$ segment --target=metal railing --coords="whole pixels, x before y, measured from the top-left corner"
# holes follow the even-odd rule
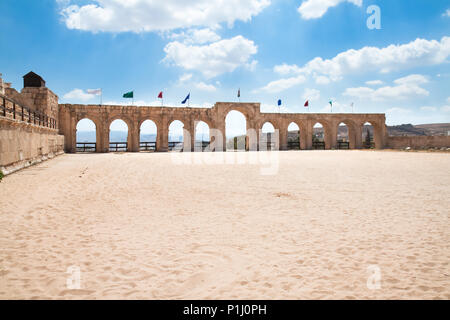
[[[77,141],[76,148],[76,152],[85,152],[83,153],[90,152],[96,152],[96,143],[88,142],[78,143]]]
[[[259,149],[261,150],[261,146],[264,146],[265,144],[265,150],[268,151],[275,150],[276,144],[275,142],[269,141],[263,142],[265,141],[260,141],[260,145]]]
[[[109,145],[109,151],[112,152],[126,152],[128,148],[128,143],[126,142],[110,142]]]
[[[209,149],[210,141],[195,141],[195,149],[197,149],[197,151],[200,147],[202,151],[210,150]]]
[[[176,150],[182,150],[183,148],[183,142],[170,142],[169,140],[168,145],[168,149],[169,151]]]
[[[288,141],[288,149],[291,150],[300,150],[300,142],[298,141]]]
[[[38,111],[32,110],[30,108],[23,106],[15,101],[3,95],[0,95],[0,98],[2,102],[0,108],[0,116],[16,120],[18,120],[32,124],[50,128],[57,129],[57,121],[54,119]]]
[[[140,142],[140,151],[156,151],[156,142]]]
[[[312,145],[313,149],[316,150],[320,150],[318,149],[325,150],[325,142],[323,141],[314,141]]]
[[[350,149],[350,147],[349,142],[339,141],[337,143],[337,148],[340,149]]]

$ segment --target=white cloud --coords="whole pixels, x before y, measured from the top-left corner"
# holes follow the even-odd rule
[[[440,110],[443,112],[447,112],[446,113],[450,112],[450,106],[443,106],[443,108],[442,106]]]
[[[205,82],[199,82],[194,85],[195,87],[196,88],[203,91],[213,92],[217,90],[217,89],[214,85],[203,83]]]
[[[450,9],[447,9],[445,13],[442,15],[445,17],[450,17]]]
[[[437,110],[437,108],[436,107],[428,106],[424,106],[420,108],[420,110],[425,111],[432,112]]]
[[[372,72],[380,72],[385,73],[422,66],[438,65],[443,63],[447,63],[450,55],[450,37],[443,37],[440,41],[434,40],[417,39],[409,43],[401,45],[390,45],[384,48],[370,47],[364,47],[358,50],[352,49],[341,53],[331,59],[324,59],[317,57],[307,63],[302,67],[285,64],[273,67],[275,72],[281,74],[298,74],[309,75],[316,79],[322,76],[326,76],[333,81],[337,81],[347,74],[358,74]]]
[[[192,77],[193,75],[189,73],[184,73],[186,74],[182,74],[179,78],[179,82],[182,83],[189,81]]]
[[[402,78],[400,78],[394,81],[395,84],[402,85],[416,85],[428,83],[428,81],[426,77],[422,75],[417,74],[413,74]]]
[[[423,76],[414,74],[394,81],[397,86],[387,86],[376,89],[377,90],[367,87],[347,88],[343,94],[344,96],[348,96],[358,98],[362,100],[380,101],[393,100],[405,100],[412,97],[423,96],[428,96],[429,92],[418,85],[426,83],[429,81]]]
[[[166,57],[162,60],[187,70],[195,70],[200,72],[207,78],[212,78],[221,74],[234,71],[238,67],[247,65],[251,56],[257,53],[257,47],[254,42],[239,35],[233,38],[221,40],[210,44],[201,46],[189,45],[176,41],[168,43],[164,49]]]
[[[330,83],[331,81],[328,77],[324,76],[317,76],[315,80],[316,83],[321,85],[325,85]]]
[[[402,114],[407,114],[411,112],[411,110],[402,108],[395,107],[393,108],[387,109],[385,113],[389,116],[389,115]]]
[[[282,75],[296,74],[301,72],[301,68],[295,65],[290,65],[283,63],[285,64],[275,66],[274,68],[274,72],[279,74]]]
[[[337,99],[332,98],[333,104],[332,109],[333,109],[333,113],[343,113],[350,112],[351,110],[351,106],[344,104],[343,104],[339,102],[335,100]],[[328,101],[327,103],[323,105],[323,106],[319,111],[319,112],[324,113],[330,113],[331,111],[331,106]]]
[[[315,100],[319,100],[320,98],[320,91],[316,89],[305,88],[304,92],[302,97],[306,100],[314,101]]]
[[[334,7],[338,5],[343,2],[349,2],[354,4],[360,7],[362,6],[362,0],[304,0],[301,5],[298,9],[298,11],[303,19],[314,19],[322,17],[328,10],[329,8]]]
[[[249,21],[252,17],[257,15],[270,4],[270,0],[198,0],[194,1],[176,0],[167,0],[163,1],[151,0],[88,0],[86,5],[70,5],[61,0],[59,4],[65,4],[61,12],[65,23],[68,28],[95,32],[138,32],[163,31],[201,26],[214,27],[221,23],[226,23],[231,26],[236,21]]]
[[[288,89],[297,85],[305,82],[306,81],[306,77],[302,75],[299,75],[299,76],[283,79],[276,80],[269,83],[267,85],[260,89],[254,92],[263,91],[270,93],[277,93]]]
[[[291,111],[286,107],[283,104],[280,106],[273,104],[266,104],[262,103],[260,107],[262,113],[290,113]]]
[[[450,103],[450,97],[448,97],[447,100],[448,103]]]
[[[373,86],[381,85],[385,83],[384,82],[380,80],[373,80],[372,81],[368,81],[364,82],[368,85]]]
[[[67,93],[63,96],[63,99],[67,100],[76,101],[86,101],[90,100],[96,96],[92,94],[90,94],[80,89],[73,89],[73,90]]]
[[[187,32],[183,31],[179,33],[174,33],[170,34],[168,38],[172,40],[182,41],[186,44],[203,44],[217,41],[222,38],[214,31],[208,28],[203,29],[189,29]]]

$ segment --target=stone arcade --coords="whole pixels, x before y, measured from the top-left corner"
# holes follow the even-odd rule
[[[76,151],[76,126],[79,121],[86,118],[91,120],[95,123],[96,129],[97,152],[109,152],[109,129],[112,122],[118,119],[125,121],[128,127],[128,152],[139,152],[140,125],[146,120],[151,120],[157,125],[157,151],[163,152],[168,150],[168,137],[169,125],[175,120],[181,121],[184,125],[185,138],[184,143],[190,146],[186,149],[193,150],[196,124],[201,121],[205,122],[210,128],[211,136],[217,138],[216,132],[220,132],[222,141],[221,145],[225,151],[226,141],[225,120],[228,113],[233,110],[241,112],[246,117],[247,133],[254,132],[254,138],[250,137],[246,145],[247,150],[257,150],[255,144],[259,144],[258,132],[266,122],[270,122],[274,128],[279,130],[279,150],[287,150],[288,127],[292,122],[297,124],[300,130],[300,149],[312,149],[313,126],[319,122],[324,128],[325,149],[332,149],[337,147],[338,126],[343,123],[347,126],[350,149],[359,149],[363,147],[362,133],[365,122],[371,123],[374,129],[374,140],[376,149],[382,149],[385,144],[386,130],[384,114],[355,114],[351,113],[339,114],[287,113],[260,113],[260,103],[244,103],[218,102],[211,108],[148,107],[128,106],[59,104],[59,117],[60,133],[65,136],[65,150],[72,153]]]

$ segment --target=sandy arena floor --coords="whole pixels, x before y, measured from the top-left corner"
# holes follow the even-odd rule
[[[89,299],[93,298],[156,299],[410,299],[450,299],[450,154],[358,151],[276,152],[275,174],[263,175],[259,163],[249,163],[252,153],[231,153],[241,164],[190,164],[187,157],[182,165],[170,154],[115,154],[65,155],[6,177],[0,185],[0,299]],[[73,288],[78,268],[81,276],[80,289]]]

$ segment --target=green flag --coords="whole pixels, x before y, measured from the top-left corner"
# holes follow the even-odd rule
[[[134,98],[134,94],[132,90],[131,92],[125,93],[123,96],[123,98]]]

